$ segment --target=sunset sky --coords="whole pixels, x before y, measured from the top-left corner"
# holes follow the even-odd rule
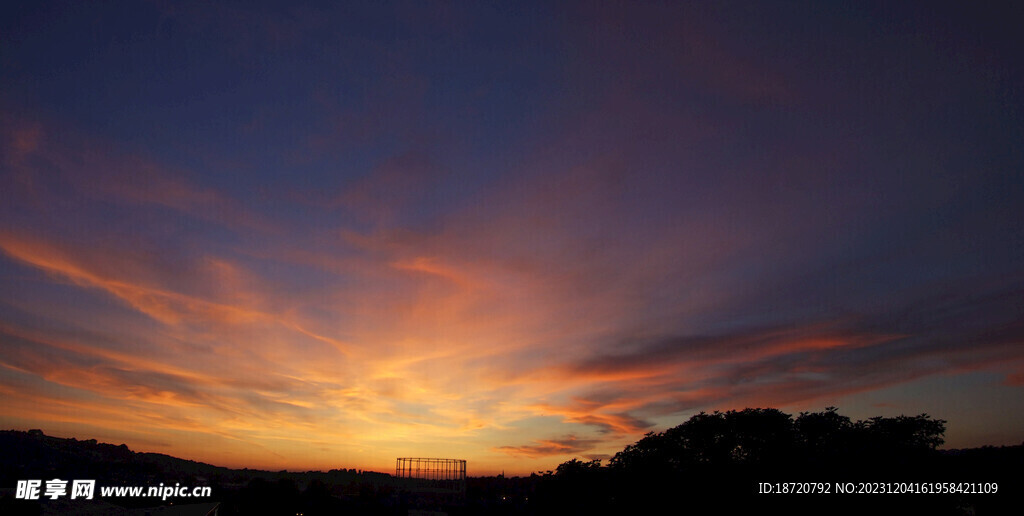
[[[834,405],[852,418],[926,413],[947,420],[947,448],[1024,442],[1024,40],[1022,7],[890,2],[341,2],[339,6],[275,6],[260,2],[68,2],[5,3],[0,15],[0,427],[102,441],[225,466],[297,470],[347,468],[393,471],[396,456],[467,458],[469,475],[544,471],[574,457],[606,459],[647,432],[668,429],[702,410],[778,407],[792,414]]]

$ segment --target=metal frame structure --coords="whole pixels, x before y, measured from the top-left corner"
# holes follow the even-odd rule
[[[427,458],[396,458],[396,477],[410,480],[420,490],[439,492],[448,492],[458,494],[465,493],[466,487],[466,461],[461,459]]]

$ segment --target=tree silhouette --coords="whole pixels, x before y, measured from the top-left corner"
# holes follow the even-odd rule
[[[755,464],[777,462],[791,456],[796,438],[792,417],[776,409],[753,409],[749,408],[741,411],[732,411],[725,413],[728,430],[734,436],[730,453],[730,462]]]
[[[879,497],[845,498],[840,506],[834,497],[801,497],[802,509],[794,513],[793,498],[756,495],[758,483],[799,480],[812,471],[818,481],[848,481],[860,478],[921,478],[943,459],[935,449],[944,442],[945,421],[923,414],[916,416],[877,417],[855,422],[831,406],[820,412],[803,412],[796,418],[775,408],[755,408],[696,414],[683,423],[662,432],[651,432],[614,455],[607,467],[574,459],[559,465],[548,486],[549,499],[558,499],[558,493],[576,500],[581,496],[591,498],[592,506],[607,513],[658,512],[682,493],[689,493],[687,510],[697,513],[710,512],[787,511],[796,514],[864,514],[878,509]],[[930,513],[940,513],[961,502],[948,498],[889,498],[884,499],[887,508],[896,511],[921,508]]]
[[[610,460],[609,467],[622,470],[644,470],[653,472],[684,471],[700,465],[765,464],[791,463],[796,460],[820,463],[840,459],[876,460],[880,457],[916,457],[933,451],[944,442],[945,421],[923,414],[916,416],[880,417],[854,422],[848,417],[841,415],[835,407],[829,407],[821,412],[801,414],[795,419],[775,408],[751,408],[710,413],[700,412],[681,424],[660,433],[650,432],[634,444],[627,446]],[[579,468],[575,463],[566,468]]]
[[[660,433],[649,433],[634,445],[629,445],[610,460],[610,467],[632,469],[640,468],[681,471],[696,465],[752,464],[776,461],[790,455],[799,440],[791,416],[776,409],[747,408],[741,411],[698,413],[682,424]]]
[[[558,466],[555,471],[555,474],[561,476],[568,476],[585,474],[589,471],[599,470],[601,466],[599,458],[597,459],[585,462],[575,458],[563,463]]]
[[[834,460],[850,453],[857,427],[849,417],[841,415],[837,412],[837,408],[833,406],[816,413],[804,412],[799,415],[794,422],[794,428],[804,455],[813,462],[821,462]]]

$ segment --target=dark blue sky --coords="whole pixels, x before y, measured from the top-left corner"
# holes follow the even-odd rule
[[[604,457],[649,430],[673,425],[697,410],[774,406],[794,411],[837,405],[857,416],[927,412],[948,420],[950,446],[1015,443],[1024,438],[1020,389],[1024,382],[1024,254],[1021,7],[958,3],[822,2],[613,3],[361,2],[338,6],[227,2],[42,2],[4,7],[0,22],[0,251],[0,388],[8,395],[0,419],[7,426],[46,429],[231,465],[310,468],[345,463],[384,469],[399,455],[466,456],[486,470],[531,471],[572,456]]]

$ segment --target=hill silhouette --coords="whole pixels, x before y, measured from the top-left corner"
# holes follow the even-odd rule
[[[85,440],[47,436],[41,430],[19,431],[0,431],[0,486],[6,491],[0,498],[0,515],[41,513],[40,506],[48,502],[15,500],[13,492],[18,480],[39,479],[91,479],[97,481],[97,486],[153,486],[158,485],[211,486],[213,495],[208,501],[222,502],[219,514],[313,514],[338,512],[366,513],[368,509],[394,506],[388,499],[394,489],[392,476],[386,474],[348,469],[302,472],[273,471],[225,468],[157,453],[134,452],[125,445],[100,443],[93,439]],[[116,498],[107,500],[124,509],[181,503],[181,499],[156,500],[141,498]],[[105,505],[95,513],[109,514],[109,506]],[[66,507],[62,508],[51,513],[62,513]],[[81,501],[82,508],[89,503]]]
[[[85,440],[69,439],[47,436],[40,430],[24,431],[0,431],[0,461],[3,465],[0,480],[4,486],[14,485],[17,480],[28,478],[82,478],[103,480],[113,483],[144,483],[157,477],[179,479],[230,477],[232,470],[203,463],[174,457],[165,454],[132,452],[125,444],[118,445],[99,443],[94,439]]]
[[[925,414],[853,421],[832,407],[820,412],[801,413],[795,417],[775,409],[756,408],[699,414],[664,432],[652,432],[620,451],[605,466],[598,461],[568,460],[549,472],[523,477],[470,477],[465,498],[425,508],[455,514],[487,514],[752,513],[777,512],[788,514],[1013,514],[1020,508],[1024,460],[1024,445],[940,451],[946,423]],[[326,472],[277,472],[226,468],[160,454],[133,452],[126,446],[47,436],[37,431],[0,431],[0,480],[6,489],[25,479],[96,479],[98,485],[154,485],[158,483],[213,487],[212,502],[220,502],[219,514],[405,514],[419,503],[404,490],[402,481],[387,474],[340,468]],[[39,514],[39,502],[15,501],[6,493],[0,501],[0,514]],[[937,490],[954,485],[969,492],[895,494],[879,492],[912,488]],[[145,500],[112,500],[121,507],[144,507]],[[840,486],[876,491],[872,493],[840,493]],[[827,487],[828,493],[792,493],[798,489],[820,490]],[[996,493],[978,493],[993,484],[999,485]]]

